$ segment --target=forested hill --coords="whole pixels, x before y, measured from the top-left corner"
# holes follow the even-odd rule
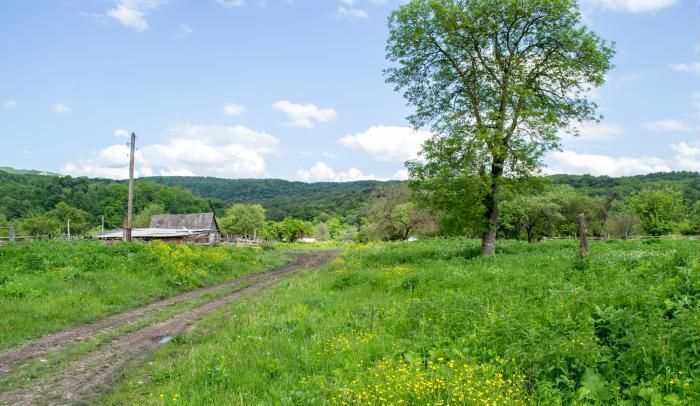
[[[259,203],[265,208],[267,217],[273,220],[280,220],[286,216],[290,216],[306,220],[311,220],[323,214],[354,218],[358,210],[367,200],[371,191],[380,185],[397,182],[361,181],[336,183],[332,182],[309,183],[288,181],[277,179],[227,179],[208,177],[152,177],[147,180],[164,184],[182,186],[203,197],[219,199],[227,203]]]
[[[108,229],[121,226],[127,210],[127,183],[101,179],[75,178],[68,176],[59,176],[11,173],[0,171],[0,223],[5,219],[11,220],[33,218],[35,222],[48,220],[42,215],[55,209],[57,204],[64,203],[72,208],[85,212],[79,217],[84,218],[85,227],[90,228],[98,226],[101,222],[101,216],[105,215],[105,225]],[[169,186],[152,182],[139,181],[134,200],[134,208],[137,213],[151,202],[162,205],[167,212],[178,213],[201,212],[223,207],[219,202],[194,196],[191,191],[179,186]]]
[[[200,212],[213,210],[222,215],[225,205],[235,203],[258,203],[263,205],[268,219],[277,220],[290,216],[306,220],[321,219],[328,216],[340,216],[347,223],[356,223],[358,214],[374,188],[390,182],[364,181],[337,183],[312,183],[294,182],[276,179],[226,179],[206,177],[152,177],[139,179],[136,184],[135,209],[137,213],[150,203],[157,203],[170,213]],[[88,214],[87,222],[91,227],[99,224],[101,216],[105,214],[106,226],[111,228],[120,226],[126,212],[127,182],[101,179],[73,178],[69,176],[51,176],[32,174],[32,171],[21,171],[29,174],[9,173],[0,169],[0,218],[14,219],[25,218],[46,213],[54,209],[58,203],[63,202]],[[700,174],[692,172],[672,172],[617,178],[604,176],[556,175],[547,178],[551,184],[567,184],[586,194],[595,196],[608,194],[617,189],[624,197],[646,187],[656,188],[668,185],[681,191],[688,203],[700,200]]]
[[[582,193],[593,196],[606,195],[610,194],[613,190],[617,190],[626,196],[647,187],[658,188],[667,186],[680,190],[683,194],[685,199],[690,202],[700,200],[700,174],[696,172],[679,171],[681,172],[654,173],[645,175],[622,177],[599,176],[583,175],[553,175],[548,177],[552,184],[566,184],[570,185]]]

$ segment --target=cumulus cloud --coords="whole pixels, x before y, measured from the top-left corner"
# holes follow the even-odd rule
[[[216,0],[217,3],[227,8],[241,7],[245,5],[246,4],[245,0]]]
[[[598,124],[587,124],[577,128],[579,134],[577,137],[565,132],[559,133],[563,141],[591,141],[608,140],[624,133],[624,129],[618,125],[610,123],[600,123]]]
[[[417,131],[409,127],[391,126],[386,126],[380,125],[371,127],[363,132],[355,134],[346,135],[338,140],[339,144],[356,151],[367,153],[375,159],[380,161],[391,162],[403,162],[407,160],[417,158],[422,145],[427,139],[431,137],[431,133],[426,131]]]
[[[675,70],[681,72],[685,72],[689,73],[700,74],[700,61],[696,62],[688,63],[675,64],[671,64],[670,67]]]
[[[361,9],[354,7],[349,7],[339,6],[337,12],[339,17],[352,18],[368,18],[368,13]]]
[[[658,131],[677,132],[684,132],[693,131],[695,128],[686,122],[681,120],[673,119],[665,119],[652,122],[646,124],[646,127],[652,130]]]
[[[16,101],[12,100],[9,100],[3,103],[3,108],[6,109],[13,109],[17,107],[18,105]]]
[[[324,162],[318,160],[310,169],[299,169],[296,173],[296,178],[304,182],[342,182],[362,180],[377,180],[378,178],[373,175],[365,175],[359,169],[351,168],[346,171],[336,171]]]
[[[337,114],[335,110],[331,108],[320,108],[313,104],[296,104],[285,100],[273,102],[273,109],[280,111],[286,114],[290,121],[285,125],[301,128],[313,128],[317,122],[327,122],[335,120],[337,118]]]
[[[238,104],[232,103],[228,103],[224,105],[222,110],[225,115],[234,116],[238,116],[244,113],[246,111],[245,110],[244,106]]]
[[[178,33],[174,36],[177,38],[183,38],[190,35],[194,33],[194,29],[192,28],[187,24],[181,24],[179,28]]]
[[[671,145],[672,149],[676,152],[675,160],[680,169],[695,171],[700,171],[700,141],[692,145],[682,142],[680,143]]]
[[[585,3],[595,6],[601,7],[609,10],[631,12],[635,13],[655,11],[678,4],[678,0],[585,0]]]
[[[69,107],[62,103],[56,103],[51,106],[51,110],[53,113],[60,114],[67,113],[71,111]]]
[[[566,150],[551,152],[548,158],[550,165],[544,172],[549,173],[584,174],[598,175],[621,176],[627,176],[657,172],[667,172],[672,170],[666,161],[660,158],[650,157],[614,157],[606,155],[592,154],[581,154],[574,151]]]
[[[106,14],[124,25],[137,31],[143,31],[149,28],[149,25],[146,19],[147,15],[152,11],[158,9],[166,0],[119,0],[114,8],[107,10]]]
[[[219,126],[184,124],[168,131],[168,137],[166,143],[140,145],[137,140],[138,151],[136,157],[139,174],[144,177],[156,174],[166,176],[181,175],[214,176],[236,178],[262,177],[267,176],[266,156],[277,153],[279,140],[268,133],[255,131],[242,126]],[[128,178],[128,147],[121,145],[113,145],[100,151],[90,158],[68,162],[62,169],[63,173],[79,176],[105,177],[119,179]]]

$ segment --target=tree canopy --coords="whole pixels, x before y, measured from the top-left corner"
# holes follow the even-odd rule
[[[415,128],[430,126],[437,135],[423,159],[440,169],[456,162],[460,174],[478,179],[479,206],[483,212],[482,254],[494,255],[498,215],[499,190],[504,177],[530,176],[538,169],[543,153],[559,146],[559,131],[566,129],[575,133],[574,124],[598,119],[595,114],[596,106],[587,96],[591,88],[602,85],[614,53],[613,48],[583,25],[575,0],[413,0],[394,11],[390,18],[387,59],[395,65],[386,70],[387,78],[416,110],[409,118]],[[438,177],[442,173],[415,161],[409,168],[413,176],[427,178]]]

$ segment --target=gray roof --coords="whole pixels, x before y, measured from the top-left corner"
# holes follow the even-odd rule
[[[132,238],[160,238],[181,237],[194,236],[199,234],[208,232],[208,230],[184,229],[153,228],[152,228],[137,228],[132,230]],[[123,236],[123,229],[119,229],[99,234],[95,238],[102,239],[121,239]]]
[[[178,229],[205,230],[219,230],[215,220],[214,213],[198,213],[196,214],[174,214],[154,215],[151,217],[150,228]]]

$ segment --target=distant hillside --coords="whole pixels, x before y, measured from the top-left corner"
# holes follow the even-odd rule
[[[309,220],[313,219],[324,213],[330,215],[337,215],[343,217],[354,217],[359,209],[366,201],[371,191],[381,184],[389,184],[397,182],[362,181],[335,183],[331,182],[312,183],[296,182],[277,179],[227,179],[208,177],[152,177],[147,180],[169,185],[179,185],[191,190],[194,194],[202,197],[219,199],[227,203],[258,203],[264,205],[268,219],[279,220],[287,216]]]
[[[127,183],[102,179],[74,178],[67,176],[50,176],[10,173],[0,170],[0,219],[5,218],[12,220],[43,214],[51,210],[60,202],[64,202],[71,206],[85,211],[88,215],[87,222],[91,227],[101,224],[101,216],[105,215],[105,224],[107,228],[120,227],[127,213]],[[161,203],[170,213],[187,213],[217,210],[221,211],[222,205],[214,199],[205,199],[195,196],[187,189],[177,186],[169,186],[153,182],[139,181],[134,201],[135,213],[150,203]]]
[[[58,176],[62,176],[60,175],[55,173],[33,170],[28,170],[11,168],[11,167],[0,166],[0,171],[7,173],[14,174],[22,174],[37,175]]]
[[[683,192],[684,198],[688,201],[695,201],[700,199],[700,174],[696,172],[682,171],[678,172],[656,173],[651,174],[623,177],[595,176],[587,175],[554,175],[548,177],[553,184],[567,184],[586,194],[594,196],[609,194],[612,190],[617,189],[624,195],[628,195],[647,187],[662,187],[667,186],[675,188]]]

